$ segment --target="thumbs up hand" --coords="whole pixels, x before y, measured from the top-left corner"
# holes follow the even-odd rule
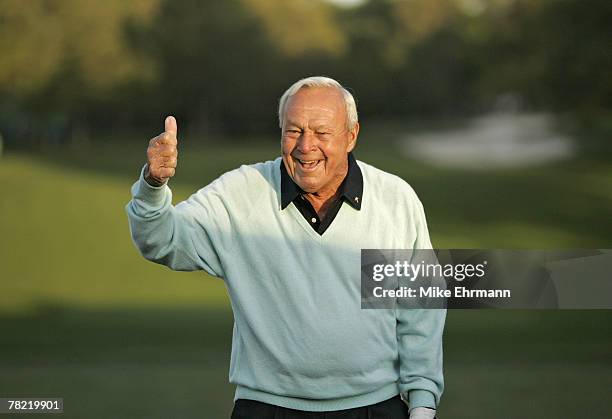
[[[147,152],[148,163],[144,175],[146,182],[153,186],[160,186],[166,183],[175,173],[178,153],[177,148],[177,124],[176,119],[172,116],[168,116],[165,120],[165,128],[164,132],[150,140]]]

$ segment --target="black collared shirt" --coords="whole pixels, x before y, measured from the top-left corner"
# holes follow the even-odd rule
[[[323,219],[320,219],[316,212],[308,200],[304,196],[305,192],[293,181],[287,172],[283,162],[282,161],[280,167],[281,175],[281,209],[283,210],[292,202],[311,226],[318,234],[322,235],[331,224],[338,213],[344,201],[357,210],[361,209],[363,190],[363,177],[360,169],[352,153],[348,153],[348,172],[340,187],[340,196],[332,202]]]

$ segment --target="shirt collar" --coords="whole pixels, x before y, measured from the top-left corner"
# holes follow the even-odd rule
[[[357,210],[361,209],[363,190],[363,177],[360,169],[352,153],[348,153],[348,172],[340,187],[341,191],[341,197],[350,205]],[[304,192],[291,178],[287,172],[283,161],[281,160],[280,168],[281,174],[281,209],[285,209],[290,203]]]

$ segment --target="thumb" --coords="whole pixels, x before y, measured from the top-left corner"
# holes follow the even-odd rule
[[[177,133],[177,124],[176,119],[172,116],[168,116],[165,120],[165,131],[173,133],[175,136]]]

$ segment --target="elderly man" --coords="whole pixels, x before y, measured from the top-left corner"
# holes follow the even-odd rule
[[[332,78],[312,77],[295,82],[281,97],[279,107],[282,156],[272,161],[243,166],[224,175],[174,207],[168,181],[174,175],[177,164],[177,122],[172,116],[166,119],[164,132],[151,140],[147,151],[148,162],[132,189],[133,198],[127,207],[133,241],[145,258],[179,271],[203,270],[225,281],[235,317],[229,381],[237,386],[232,418],[433,418],[443,387],[442,362],[442,337],[445,310],[360,309],[360,249],[431,248],[422,205],[411,187],[399,178],[357,160],[352,155],[359,131],[355,101],[350,93]]]

